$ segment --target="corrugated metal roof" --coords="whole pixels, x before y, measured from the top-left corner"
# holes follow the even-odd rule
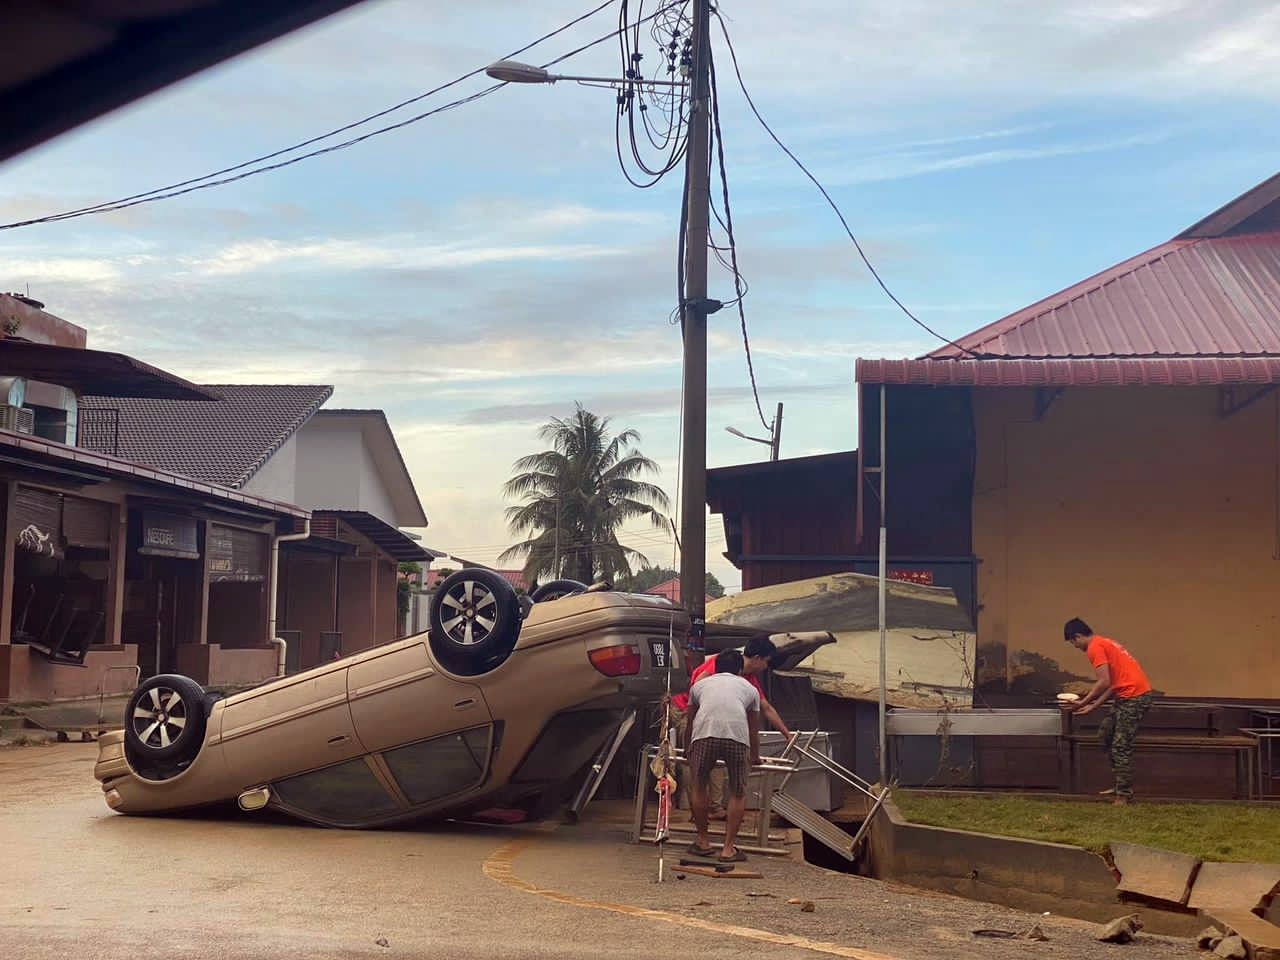
[[[1241,357],[1125,358],[1100,358],[1060,360],[1032,359],[942,360],[924,358],[903,360],[859,359],[856,366],[856,381],[863,385],[890,384],[998,387],[1045,386],[1178,386],[1280,383],[1280,357]]]
[[[1239,236],[1172,240],[957,340],[957,345],[983,357],[1040,358],[1280,356],[1280,232]],[[970,355],[949,345],[928,354],[930,358],[946,360]]]
[[[371,541],[394,559],[401,562],[428,561],[434,558],[433,552],[422,547],[411,538],[395,527],[368,512],[344,510],[316,510],[313,515],[317,518],[330,517],[340,518]]]
[[[216,402],[203,402],[102,397],[81,397],[81,405],[87,409],[118,410],[118,437],[111,437],[119,456],[227,487],[242,487],[333,393],[331,385],[233,385],[204,386],[220,399]]]
[[[124,354],[61,345],[32,342],[18,337],[0,337],[0,373],[68,387],[78,394],[95,394],[117,398],[161,398],[182,401],[214,402],[218,397],[204,388]]]

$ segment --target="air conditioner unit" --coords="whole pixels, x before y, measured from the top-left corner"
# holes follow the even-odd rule
[[[0,429],[27,434],[32,434],[34,430],[34,412],[30,409],[9,404],[0,404]]]

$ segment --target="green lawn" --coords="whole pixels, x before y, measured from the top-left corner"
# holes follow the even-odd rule
[[[1123,841],[1191,854],[1205,860],[1280,863],[1280,809],[1221,804],[1138,803],[1124,808],[1089,800],[1072,801],[1000,796],[941,796],[896,790],[893,797],[904,816],[915,823],[1076,845],[1101,854],[1109,841]]]

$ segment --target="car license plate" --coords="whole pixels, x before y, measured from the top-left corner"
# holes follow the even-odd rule
[[[664,669],[668,666],[667,659],[667,654],[668,642],[664,640],[651,640],[650,643],[653,663],[656,669]]]

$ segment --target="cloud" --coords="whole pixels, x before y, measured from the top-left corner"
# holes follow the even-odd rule
[[[376,242],[329,239],[293,244],[264,240],[240,242],[223,248],[206,257],[181,258],[180,263],[192,271],[212,276],[232,275],[277,268],[350,270],[385,269],[443,270],[490,264],[526,261],[571,261],[618,255],[622,251],[612,247],[588,244],[517,246],[412,245],[390,238]]]

